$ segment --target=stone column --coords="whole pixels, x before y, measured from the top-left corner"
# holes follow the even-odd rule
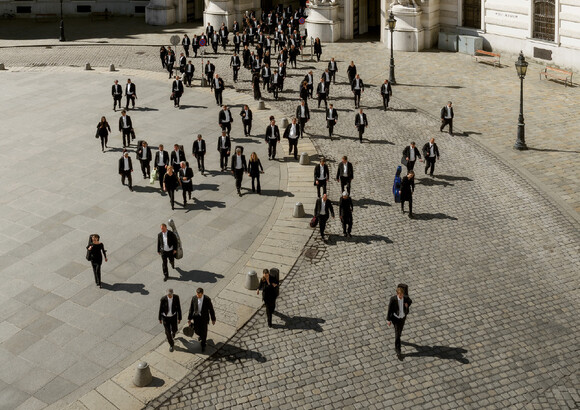
[[[342,23],[339,18],[339,6],[336,2],[320,1],[314,0],[309,7],[309,15],[306,24],[309,36],[314,38],[318,37],[323,42],[334,42],[341,38],[341,27]]]
[[[161,26],[174,24],[176,20],[176,10],[172,0],[151,0],[149,4],[146,8],[146,12],[145,19],[147,24],[154,25],[161,25]]]
[[[204,23],[204,27],[206,27],[207,23],[211,23],[215,30],[218,30],[223,21],[229,29],[233,25],[234,17],[232,12],[235,8],[234,4],[234,0],[205,0]],[[241,22],[238,18],[238,21],[241,25]]]
[[[395,30],[393,34],[393,49],[399,51],[420,51],[424,49],[424,30],[421,22],[422,10],[414,1],[395,0],[385,15],[385,25],[387,45],[390,46],[390,34],[386,20],[388,19],[391,8],[394,16],[397,21]]]

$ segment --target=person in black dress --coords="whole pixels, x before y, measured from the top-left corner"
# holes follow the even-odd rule
[[[278,288],[279,281],[274,277],[270,276],[268,269],[264,269],[263,273],[257,293],[259,295],[260,290],[262,290],[262,296],[266,309],[268,324],[269,327],[272,327],[272,315],[275,310],[276,299],[278,295]]]
[[[253,88],[254,94],[254,99],[256,100],[260,100],[261,98],[260,82],[260,78],[259,73],[254,73],[252,79]]]
[[[342,194],[342,196],[339,201],[339,214],[343,229],[343,233],[345,237],[350,236],[352,237],[351,233],[353,221],[353,204],[352,200],[349,196],[348,192],[345,190]]]
[[[314,42],[314,54],[316,55],[318,63],[319,61],[320,63],[320,57],[322,53],[322,48],[321,43],[319,38],[317,37]]]
[[[100,137],[102,149],[102,152],[105,152],[105,148],[107,148],[108,138],[108,136],[111,131],[110,127],[105,117],[103,116],[97,126],[97,132],[96,137]]]
[[[409,218],[413,218],[412,207],[412,195],[414,191],[414,185],[415,187],[414,178],[415,174],[412,170],[408,172],[407,176],[403,177],[401,184],[401,209],[404,214],[404,204],[407,200],[409,203],[409,215],[408,213]]]
[[[172,210],[174,210],[174,206],[175,198],[174,200],[175,191],[180,184],[179,180],[176,173],[174,171],[173,166],[168,166],[165,174],[163,178],[163,190],[167,192],[170,199]]]
[[[91,236],[91,237],[87,246],[88,253],[92,266],[96,284],[101,289],[101,268],[103,257],[106,263],[107,262],[106,251],[103,244],[100,241],[100,237],[97,233]]]
[[[164,68],[166,67],[166,63],[167,51],[165,47],[166,46],[161,46],[160,49],[160,57],[162,64],[162,68]]]
[[[248,174],[251,178],[252,182],[252,192],[255,192],[255,188],[257,188],[257,192],[260,196],[261,194],[260,177],[260,173],[264,173],[263,168],[261,163],[255,152],[252,152],[249,162],[248,167]],[[258,185],[255,187],[255,179]]]

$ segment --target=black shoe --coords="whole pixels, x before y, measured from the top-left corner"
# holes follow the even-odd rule
[[[201,346],[201,351],[204,352],[206,348],[206,346],[207,345],[203,344]]]
[[[410,219],[414,218],[413,214],[411,213],[410,212],[408,216]]]
[[[349,235],[346,233],[344,233],[344,237],[347,237]]]
[[[171,263],[172,270],[173,269],[175,269],[175,267],[174,263]]]
[[[174,347],[172,346],[170,346],[169,351],[172,352],[174,351]]]
[[[164,282],[168,280],[168,276],[164,276],[164,280],[163,278]]]

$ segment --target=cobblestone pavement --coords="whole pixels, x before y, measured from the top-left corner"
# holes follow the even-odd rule
[[[452,137],[438,132],[439,121],[396,99],[392,111],[384,112],[367,96],[378,91],[371,86],[361,101],[371,123],[361,146],[354,127],[354,110],[349,88],[341,81],[331,88],[332,100],[341,112],[334,140],[327,139],[322,113],[316,108],[308,128],[321,153],[330,159],[332,176],[342,155],[347,154],[355,167],[352,195],[355,203],[354,238],[343,238],[338,220],[330,222],[331,240],[324,245],[315,234],[306,247],[316,255],[313,259],[303,255],[282,287],[274,329],[267,328],[264,308],[207,362],[157,400],[150,403],[149,408],[372,408],[577,408],[580,402],[578,390],[578,280],[579,244],[578,225],[548,197],[502,161],[469,138]],[[436,165],[435,178],[423,175],[422,164],[416,164],[417,177],[413,221],[401,213],[390,192],[394,172],[406,144],[413,139],[420,146],[434,136],[443,157]],[[408,283],[414,303],[403,334],[403,356],[400,362],[394,354],[394,331],[386,326],[386,303],[398,282]],[[295,94],[288,92],[274,106],[291,116],[296,107]],[[337,201],[340,187],[335,181],[329,188],[330,199]],[[297,82],[303,73],[291,72],[290,84]],[[245,82],[238,87],[248,92]]]

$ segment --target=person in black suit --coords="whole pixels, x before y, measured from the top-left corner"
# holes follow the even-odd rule
[[[352,237],[351,233],[353,221],[353,203],[347,191],[343,191],[342,196],[339,201],[339,215],[342,225],[343,229],[343,233],[345,237],[350,236]]]
[[[425,144],[422,149],[425,160],[425,175],[430,168],[430,176],[433,177],[436,159],[439,159],[439,151],[436,143],[435,142],[434,138],[431,138],[430,141]]]
[[[222,98],[222,94],[224,89],[224,81],[220,78],[218,74],[215,74],[215,78],[213,80],[213,89],[217,105],[220,106],[223,104]]]
[[[268,145],[268,154],[269,160],[275,159],[276,153],[277,144],[280,140],[280,134],[278,126],[275,123],[275,121],[272,117],[270,124],[266,129],[265,134],[265,140]]]
[[[114,106],[113,108],[116,113],[116,111],[117,103],[120,110],[121,108],[123,92],[122,85],[118,84],[118,80],[114,80],[114,84],[112,87],[112,95],[114,102]]]
[[[328,68],[322,73],[321,78],[324,82],[326,89],[326,93],[328,97],[329,94],[331,78],[331,75],[328,69]]]
[[[129,102],[133,103],[132,104],[132,107],[134,110],[135,106],[135,99],[137,98],[136,93],[136,85],[130,81],[132,80],[128,78],[125,92],[126,98],[126,105],[125,109],[127,110],[129,107]]]
[[[189,50],[191,43],[191,41],[187,34],[184,34],[184,36],[182,40],[182,45],[184,49],[186,56],[189,57]]]
[[[283,137],[284,138],[288,139],[289,145],[289,156],[294,152],[294,159],[298,160],[298,139],[302,137],[301,131],[301,127],[297,123],[297,119],[292,117],[292,122],[287,126],[285,131]]]
[[[179,69],[180,73],[184,73],[185,72],[185,68],[187,64],[187,60],[184,54],[185,53],[180,53],[179,64]]]
[[[152,153],[146,141],[142,141],[142,146],[138,148],[136,155],[138,160],[140,161],[141,168],[143,175],[143,179],[150,178],[150,163],[152,159]]]
[[[452,103],[451,101],[448,101],[447,105],[442,108],[440,112],[441,122],[440,132],[443,132],[444,127],[449,124],[449,134],[453,136],[453,122],[454,114],[453,110]]]
[[[327,182],[329,178],[329,167],[325,163],[325,158],[320,158],[320,164],[315,166],[314,173],[314,184],[317,188],[317,195],[319,199],[321,195],[320,192],[321,188],[324,195],[326,191]]]
[[[228,136],[230,136],[231,126],[232,121],[233,123],[233,117],[230,110],[229,110],[227,105],[224,105],[222,111],[221,109],[218,115],[218,124],[221,128],[222,130],[226,130]]]
[[[242,153],[242,149],[239,147],[237,147],[234,156],[232,156],[231,163],[231,170],[232,174],[235,178],[237,192],[240,197],[242,196],[241,191],[241,186],[243,178],[243,174],[247,171],[247,165],[245,157]]]
[[[409,146],[405,147],[405,148],[402,153],[402,154],[405,159],[407,163],[406,164],[407,170],[410,171],[414,169],[414,165],[417,159],[421,162],[422,162],[421,157],[421,155],[419,151],[416,147],[414,141],[412,141]]]
[[[303,82],[306,82],[309,93],[309,97],[312,98],[313,96],[313,72],[309,70],[308,74],[306,74],[303,80]]]
[[[168,152],[164,150],[164,145],[160,143],[158,152],[156,152],[154,161],[154,165],[157,169],[160,186],[161,191],[163,192],[163,182],[164,176],[166,172],[167,167],[170,166],[170,161]]]
[[[91,235],[91,240],[87,246],[88,254],[90,255],[90,259],[93,270],[95,281],[97,286],[101,287],[101,268],[103,257],[104,257],[106,263],[108,260],[106,255],[106,251],[103,244],[99,242],[101,237],[97,234]]]
[[[333,84],[336,84],[335,79],[336,73],[338,70],[337,64],[335,61],[334,57],[332,57],[328,64],[328,71],[330,75],[331,81],[332,79]]]
[[[213,90],[214,84],[214,79],[215,65],[211,63],[209,59],[208,59],[205,66],[204,71],[205,74],[209,85],[211,90]]]
[[[350,83],[351,85],[354,80],[357,73],[357,69],[356,66],[352,60],[347,68],[347,73],[349,85]]]
[[[270,90],[273,94],[274,97],[277,101],[278,97],[278,93],[279,93],[281,87],[282,77],[279,73],[278,70],[274,70],[274,72],[272,76],[271,77]]]
[[[131,117],[126,114],[126,110],[122,110],[122,115],[119,119],[119,131],[122,132],[123,143],[123,147],[129,146],[131,141],[131,132],[133,128],[132,125]]]
[[[161,231],[158,235],[157,246],[158,253],[162,258],[162,266],[164,277],[164,281],[167,281],[168,277],[168,269],[167,262],[169,261],[173,269],[175,269],[174,262],[174,257],[177,252],[178,244],[176,235],[171,231],[167,230],[167,225],[163,223],[161,226]]]
[[[268,323],[268,327],[272,328],[272,316],[275,309],[276,301],[279,291],[278,287],[279,283],[278,279],[273,276],[270,276],[268,269],[264,269],[262,277],[257,291],[257,295],[259,295],[261,289],[262,291],[262,298],[266,308],[267,319]]]
[[[338,118],[338,114],[336,109],[333,108],[333,104],[329,104],[329,108],[326,111],[326,116],[327,126],[329,133],[329,137],[332,138],[334,127],[337,122]]]
[[[180,165],[182,161],[186,161],[186,157],[184,152],[178,144],[174,144],[174,149],[171,153],[170,158],[171,162],[171,166],[173,166],[174,171],[177,172],[181,167],[181,165]]]
[[[198,334],[202,352],[205,351],[208,327],[211,317],[212,324],[215,325],[216,321],[215,313],[211,299],[207,296],[205,296],[202,288],[198,288],[196,291],[196,297],[193,297],[191,303],[188,316],[188,324],[194,323],[194,327],[197,334]]]
[[[131,173],[133,172],[131,157],[130,159],[129,154],[125,149],[123,155],[119,160],[118,165],[119,174],[121,175],[121,180],[123,185],[125,185],[125,179],[129,180],[128,181],[128,186],[130,191],[133,191],[132,184],[132,177]]]
[[[389,107],[388,107],[390,99],[392,95],[392,88],[390,83],[388,79],[385,79],[384,83],[381,87],[381,93],[383,101],[384,110],[386,111]]]
[[[252,192],[256,192],[256,188],[258,194],[261,195],[260,174],[264,172],[261,162],[257,156],[256,152],[252,152],[248,165],[248,174],[251,178],[252,184]],[[256,187],[255,182],[258,182]]]
[[[240,115],[242,118],[243,125],[244,129],[244,135],[246,136],[250,136],[251,132],[253,116],[252,112],[249,108],[248,105],[244,105],[243,109],[241,110]]]
[[[390,298],[387,316],[387,323],[389,327],[391,323],[394,325],[395,333],[395,348],[397,355],[401,355],[401,336],[406,318],[409,312],[409,308],[412,303],[412,301],[410,297],[404,294],[404,289],[401,287],[397,287],[396,294]]]
[[[195,69],[195,67],[190,60],[186,66],[185,65],[184,81],[187,87],[192,87],[191,83],[194,75]]]
[[[168,79],[172,78],[174,65],[176,61],[176,58],[173,52],[174,51],[169,50],[166,57],[166,68],[168,72],[169,76]]]
[[[174,210],[175,196],[175,191],[180,185],[180,181],[176,172],[173,166],[168,166],[165,174],[163,178],[163,191],[167,192],[169,197],[172,210]]]
[[[236,52],[234,52],[234,53],[230,60],[230,67],[232,67],[233,73],[233,81],[237,83],[239,68],[240,70],[241,63],[240,59]]]
[[[400,192],[401,202],[401,209],[404,214],[404,204],[406,201],[409,202],[409,218],[413,218],[412,207],[412,195],[414,191],[415,184],[414,179],[415,174],[414,171],[408,171],[408,174],[402,179],[401,184]]]
[[[214,29],[212,25],[208,22],[205,33],[206,33],[207,37],[211,37],[213,35],[214,31]]]
[[[165,296],[161,298],[158,317],[159,323],[162,323],[165,329],[167,340],[170,346],[169,351],[174,352],[174,339],[178,329],[178,325],[182,319],[182,314],[179,296],[173,293],[173,289],[168,289]]]
[[[175,80],[173,81],[172,88],[174,107],[179,107],[180,105],[180,99],[184,91],[184,87],[182,82],[180,78],[180,76],[176,76]]]
[[[193,156],[197,159],[198,169],[203,175],[205,169],[204,164],[204,158],[206,151],[206,145],[205,140],[202,139],[202,135],[198,133],[197,140],[193,142],[192,152]]]
[[[358,130],[360,144],[361,143],[363,142],[363,135],[365,130],[368,125],[367,117],[362,108],[360,108],[359,113],[355,115],[355,126]]]
[[[179,177],[182,189],[183,199],[183,206],[185,207],[187,204],[187,196],[190,201],[193,189],[193,184],[192,179],[194,175],[192,168],[188,166],[187,162],[182,161],[180,165],[181,167],[179,171]]]
[[[336,180],[340,181],[341,187],[341,191],[344,192],[346,186],[346,191],[350,196],[351,188],[351,182],[354,176],[353,173],[353,167],[352,163],[348,162],[347,156],[343,156],[341,163],[337,166]]]
[[[226,135],[226,130],[222,130],[222,135],[218,138],[217,149],[220,154],[220,167],[222,172],[227,169],[227,163],[231,148],[231,144],[230,137]]]
[[[360,105],[361,93],[364,93],[364,83],[359,74],[356,74],[355,78],[352,82],[351,85],[351,89],[354,95],[354,100],[355,108],[359,108]]]
[[[328,221],[330,215],[332,215],[333,220],[335,216],[332,204],[328,198],[325,192],[322,197],[317,199],[314,212],[314,216],[318,218],[321,238],[325,243],[326,241],[324,235],[327,221]]]
[[[237,54],[239,54],[240,50],[241,42],[241,37],[239,33],[239,28],[237,31],[234,26],[234,29],[231,31],[235,33],[233,37],[234,51]]]
[[[303,99],[298,107],[297,106],[296,113],[296,117],[299,121],[300,125],[300,132],[303,137],[306,123],[310,120],[310,115],[308,106],[306,105],[306,101]]]
[[[221,28],[220,26],[219,34],[222,47],[222,48],[225,53],[226,49],[226,46],[228,42],[228,38],[229,32],[225,24],[222,24]]]
[[[320,108],[320,104],[323,100],[325,105],[325,109],[328,107],[327,98],[328,93],[328,89],[325,83],[324,79],[321,78],[319,83],[317,87],[318,104],[318,108]]]

